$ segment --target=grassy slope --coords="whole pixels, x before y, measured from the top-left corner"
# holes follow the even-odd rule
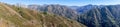
[[[85,27],[85,26],[73,20],[67,19],[65,17],[61,17],[56,15],[51,14],[42,12],[38,12],[34,10],[29,10],[24,8],[20,8],[13,6],[9,6],[2,3],[0,3],[0,27]]]

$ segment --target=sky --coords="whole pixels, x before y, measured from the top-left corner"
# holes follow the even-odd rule
[[[81,6],[90,4],[95,5],[113,5],[120,4],[120,0],[0,0],[0,2],[2,2],[10,4],[15,4],[19,3],[27,5],[34,4],[40,5],[49,4],[47,5],[52,4],[58,4],[62,5],[75,6]]]

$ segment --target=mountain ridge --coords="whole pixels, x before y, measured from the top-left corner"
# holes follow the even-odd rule
[[[35,10],[31,10],[26,8],[18,7],[12,5],[1,3],[0,4],[0,27],[87,27],[85,25],[81,24],[76,21],[68,19],[67,18],[56,15],[44,12],[39,12]]]
[[[120,11],[119,11],[120,10],[119,5],[100,5],[99,7],[98,5],[87,5],[82,7],[74,8],[75,10],[74,11],[78,13],[76,15],[74,15],[74,12],[73,13],[69,13],[73,11],[70,11],[67,13],[67,10],[72,10],[73,8],[72,9],[66,6],[66,8],[68,8],[66,11],[63,11],[70,15],[70,17],[69,16],[64,16],[70,18],[73,17],[73,19],[89,27],[119,27],[120,23],[119,23],[120,21],[119,21]],[[54,13],[53,11],[55,11],[55,12],[59,12],[61,9],[62,11],[65,10],[65,8],[57,8],[60,7],[61,5],[58,6],[58,5],[53,5],[51,6],[51,5],[48,5],[48,7],[46,7],[46,12],[49,12],[52,13],[53,12],[53,14],[56,14],[59,15],[59,13]],[[64,14],[63,13],[60,13],[60,14],[66,15],[65,13]],[[39,9],[42,9],[38,7],[37,9],[39,10]],[[56,11],[55,9],[60,9]],[[73,14],[73,16],[70,15],[70,14]],[[53,9],[53,10],[49,10],[49,9]],[[54,6],[56,6],[55,8]],[[61,17],[62,15],[60,15]],[[75,16],[74,18],[73,16]],[[50,6],[50,7],[49,7]],[[44,8],[44,7],[43,7]],[[44,12],[44,11],[43,11]]]

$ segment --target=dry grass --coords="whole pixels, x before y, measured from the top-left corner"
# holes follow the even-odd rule
[[[47,14],[44,14],[44,12],[38,12],[34,10],[30,10],[25,8],[15,7],[15,6],[9,6],[9,5],[2,4],[2,3],[0,4],[0,18],[3,18],[5,20],[10,22],[3,23],[3,22],[0,22],[0,27],[6,27],[9,24],[9,25],[12,25],[16,27],[85,27],[85,26],[73,20],[71,20],[64,17],[58,16],[53,14],[47,13]],[[9,26],[9,27],[12,27],[12,26]],[[6,23],[8,23],[7,25]],[[4,26],[4,25],[6,25]],[[2,23],[2,24],[1,24]]]

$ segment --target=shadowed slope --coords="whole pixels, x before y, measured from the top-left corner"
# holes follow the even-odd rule
[[[90,10],[86,12],[79,16],[81,17],[77,19],[79,20],[76,20],[84,24],[89,27],[119,27],[120,25],[119,21],[120,23],[119,18],[119,14],[118,13],[120,12],[118,7],[117,9],[117,7],[113,5],[114,6],[108,6],[98,7],[100,6],[96,7],[95,7]],[[116,17],[116,15],[117,15],[117,16]],[[117,17],[118,17],[118,18],[117,19]]]

